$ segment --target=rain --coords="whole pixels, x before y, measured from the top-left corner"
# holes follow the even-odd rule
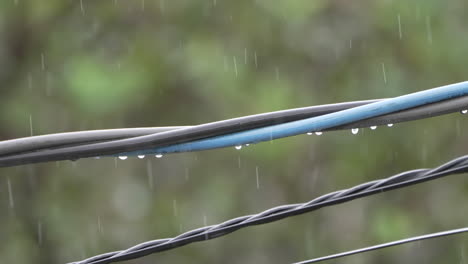
[[[128,249],[142,242],[176,237],[185,232],[248,215],[257,215],[277,206],[304,204],[324,195],[420,168],[436,168],[444,163],[467,154],[468,104],[459,106],[436,117],[429,117],[438,106],[426,111],[424,119],[402,120],[382,115],[379,121],[356,122],[329,128],[310,123],[294,136],[278,138],[280,124],[296,122],[279,118],[265,128],[261,114],[247,130],[245,121],[239,121],[227,130],[224,121],[240,117],[308,107],[397,97],[467,80],[466,65],[468,4],[462,0],[442,4],[434,1],[375,1],[364,3],[331,0],[280,2],[258,1],[121,1],[49,1],[43,2],[11,0],[0,5],[0,109],[0,141],[55,134],[55,140],[36,141],[46,146],[28,144],[19,146],[33,149],[5,153],[0,142],[0,158],[39,156],[35,161],[0,167],[0,232],[7,242],[0,249],[0,263],[71,263],[105,253]],[[204,242],[150,255],[132,261],[154,263],[290,263],[466,225],[468,193],[462,174],[395,190],[389,188],[374,195],[325,207],[296,216],[253,224],[243,231],[215,233],[198,238]],[[342,263],[467,263],[466,233],[343,258]],[[218,144],[217,137],[227,137],[256,129],[261,130],[264,137],[260,140],[255,136],[232,142],[222,147],[200,151],[191,149],[197,140]],[[105,139],[100,136],[90,139],[78,134],[69,142],[62,132],[108,131]],[[142,130],[159,127],[182,130],[158,135]],[[205,134],[189,128],[198,125],[211,130]],[[183,151],[165,151],[179,144],[189,147]],[[177,134],[168,141],[164,136]]]

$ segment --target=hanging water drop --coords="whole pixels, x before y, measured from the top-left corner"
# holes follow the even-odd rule
[[[390,123],[386,125],[389,127],[392,127],[393,125],[394,124]]]
[[[250,146],[250,144],[246,143],[248,144],[245,144],[246,147]]]
[[[352,134],[357,134],[359,132],[359,128],[355,128],[351,129]]]
[[[145,155],[139,155],[137,156],[140,160],[141,159],[145,158]]]
[[[164,156],[161,154],[156,154],[155,157],[157,158],[161,158]]]
[[[319,131],[315,132],[315,134],[319,136],[323,134],[323,132]]]
[[[307,135],[312,135],[314,133],[312,132],[307,132]]]
[[[371,126],[370,129],[375,130],[377,127],[378,126]]]
[[[121,160],[125,160],[129,157],[125,156],[119,156],[119,159]]]
[[[467,114],[468,113],[468,109],[465,109],[460,111],[462,115],[463,114]]]
[[[235,149],[240,150],[242,147],[242,145],[239,145],[235,146]]]

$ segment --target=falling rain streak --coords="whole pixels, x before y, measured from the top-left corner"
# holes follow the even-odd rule
[[[260,187],[259,180],[259,170],[257,165],[256,167],[256,179],[257,189],[261,188]]]
[[[432,45],[433,40],[432,35],[431,21],[429,16],[426,16],[425,23],[426,21],[426,29],[427,35],[427,39],[430,45]]]
[[[400,14],[397,15],[398,25],[399,35],[399,39],[402,39],[402,31],[401,22],[401,18]]]
[[[9,203],[10,208],[14,208],[14,203],[12,190],[11,183],[9,178],[7,178],[7,187],[8,191]]]
[[[236,58],[237,57],[233,56],[233,62],[235,74],[236,78],[238,75],[238,71]]]
[[[30,115],[29,118],[30,132],[30,136],[33,136],[33,128],[32,119],[32,115]]]
[[[83,3],[83,0],[80,0],[80,8],[82,15],[85,15],[85,11]]]
[[[387,82],[386,74],[385,65],[384,63],[381,63],[383,76],[384,83],[386,84]]]
[[[41,53],[41,68],[44,72],[45,68],[45,58],[44,53]]]

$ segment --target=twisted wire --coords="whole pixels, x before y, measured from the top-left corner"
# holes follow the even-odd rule
[[[75,160],[81,158],[112,155],[117,156],[132,156],[152,154],[160,154],[190,151],[196,151],[261,142],[308,132],[314,132],[365,127],[416,120],[459,111],[467,109],[468,103],[468,82],[461,82],[393,98],[324,105],[292,109],[236,118],[187,127],[157,128],[135,129],[122,129],[118,131],[102,131],[98,133],[92,131],[51,135],[46,136],[12,140],[0,142],[0,167],[12,166],[40,162],[64,160]],[[78,135],[83,138],[77,140]]]
[[[106,253],[73,263],[74,264],[99,264],[116,262],[143,257],[143,256],[180,247],[193,242],[207,240],[223,236],[245,227],[254,225],[258,225],[280,220],[284,218],[316,210],[324,207],[341,203],[359,198],[431,180],[439,178],[444,176],[468,172],[468,155],[452,160],[434,169],[418,169],[405,172],[383,179],[368,182],[346,189],[332,192],[321,196],[305,203],[291,204],[278,206],[264,211],[258,214],[248,215],[235,218],[216,225],[207,226],[186,232],[173,238],[159,239],[142,243],[124,250]]]

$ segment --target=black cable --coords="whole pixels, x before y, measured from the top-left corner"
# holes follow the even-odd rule
[[[463,228],[455,229],[445,231],[418,236],[408,238],[400,240],[394,241],[372,246],[344,252],[326,256],[308,260],[297,262],[293,264],[300,264],[315,263],[323,261],[328,260],[339,258],[356,254],[367,252],[389,247],[395,246],[407,243],[442,237],[454,235],[462,233],[468,232],[468,227]]]
[[[44,149],[48,149],[58,147],[67,147],[73,145],[85,144],[129,138],[152,134],[183,128],[185,127],[150,127],[148,128],[128,128],[114,129],[96,130],[73,132],[58,133],[21,138],[10,140],[0,141],[0,155],[24,153]]]
[[[160,239],[152,241],[145,242],[125,250],[106,253],[77,262],[72,262],[75,264],[98,264],[109,263],[138,258],[154,253],[172,249],[194,242],[207,240],[226,235],[237,230],[248,226],[264,224],[282,219],[288,217],[301,214],[319,209],[323,207],[334,205],[359,198],[431,180],[453,174],[468,172],[468,156],[463,156],[448,162],[434,169],[421,169],[404,172],[390,177],[361,184],[351,188],[326,194],[305,203],[278,206],[255,215],[249,215],[236,218],[217,225],[208,226],[189,231],[173,238]]]
[[[4,167],[39,162],[63,160],[75,160],[81,158],[109,155],[115,155],[120,153],[177,144],[220,135],[271,125],[289,122],[326,114],[351,108],[379,101],[380,100],[369,100],[336,104],[307,107],[254,115],[226,120],[152,134],[124,139],[76,146],[67,146],[48,149],[36,149],[21,153],[12,153],[0,156],[0,167]],[[451,99],[382,116],[328,129],[326,131],[333,130],[374,126],[391,123],[396,123],[430,117],[449,113],[465,109],[468,104],[468,95],[457,98]]]

